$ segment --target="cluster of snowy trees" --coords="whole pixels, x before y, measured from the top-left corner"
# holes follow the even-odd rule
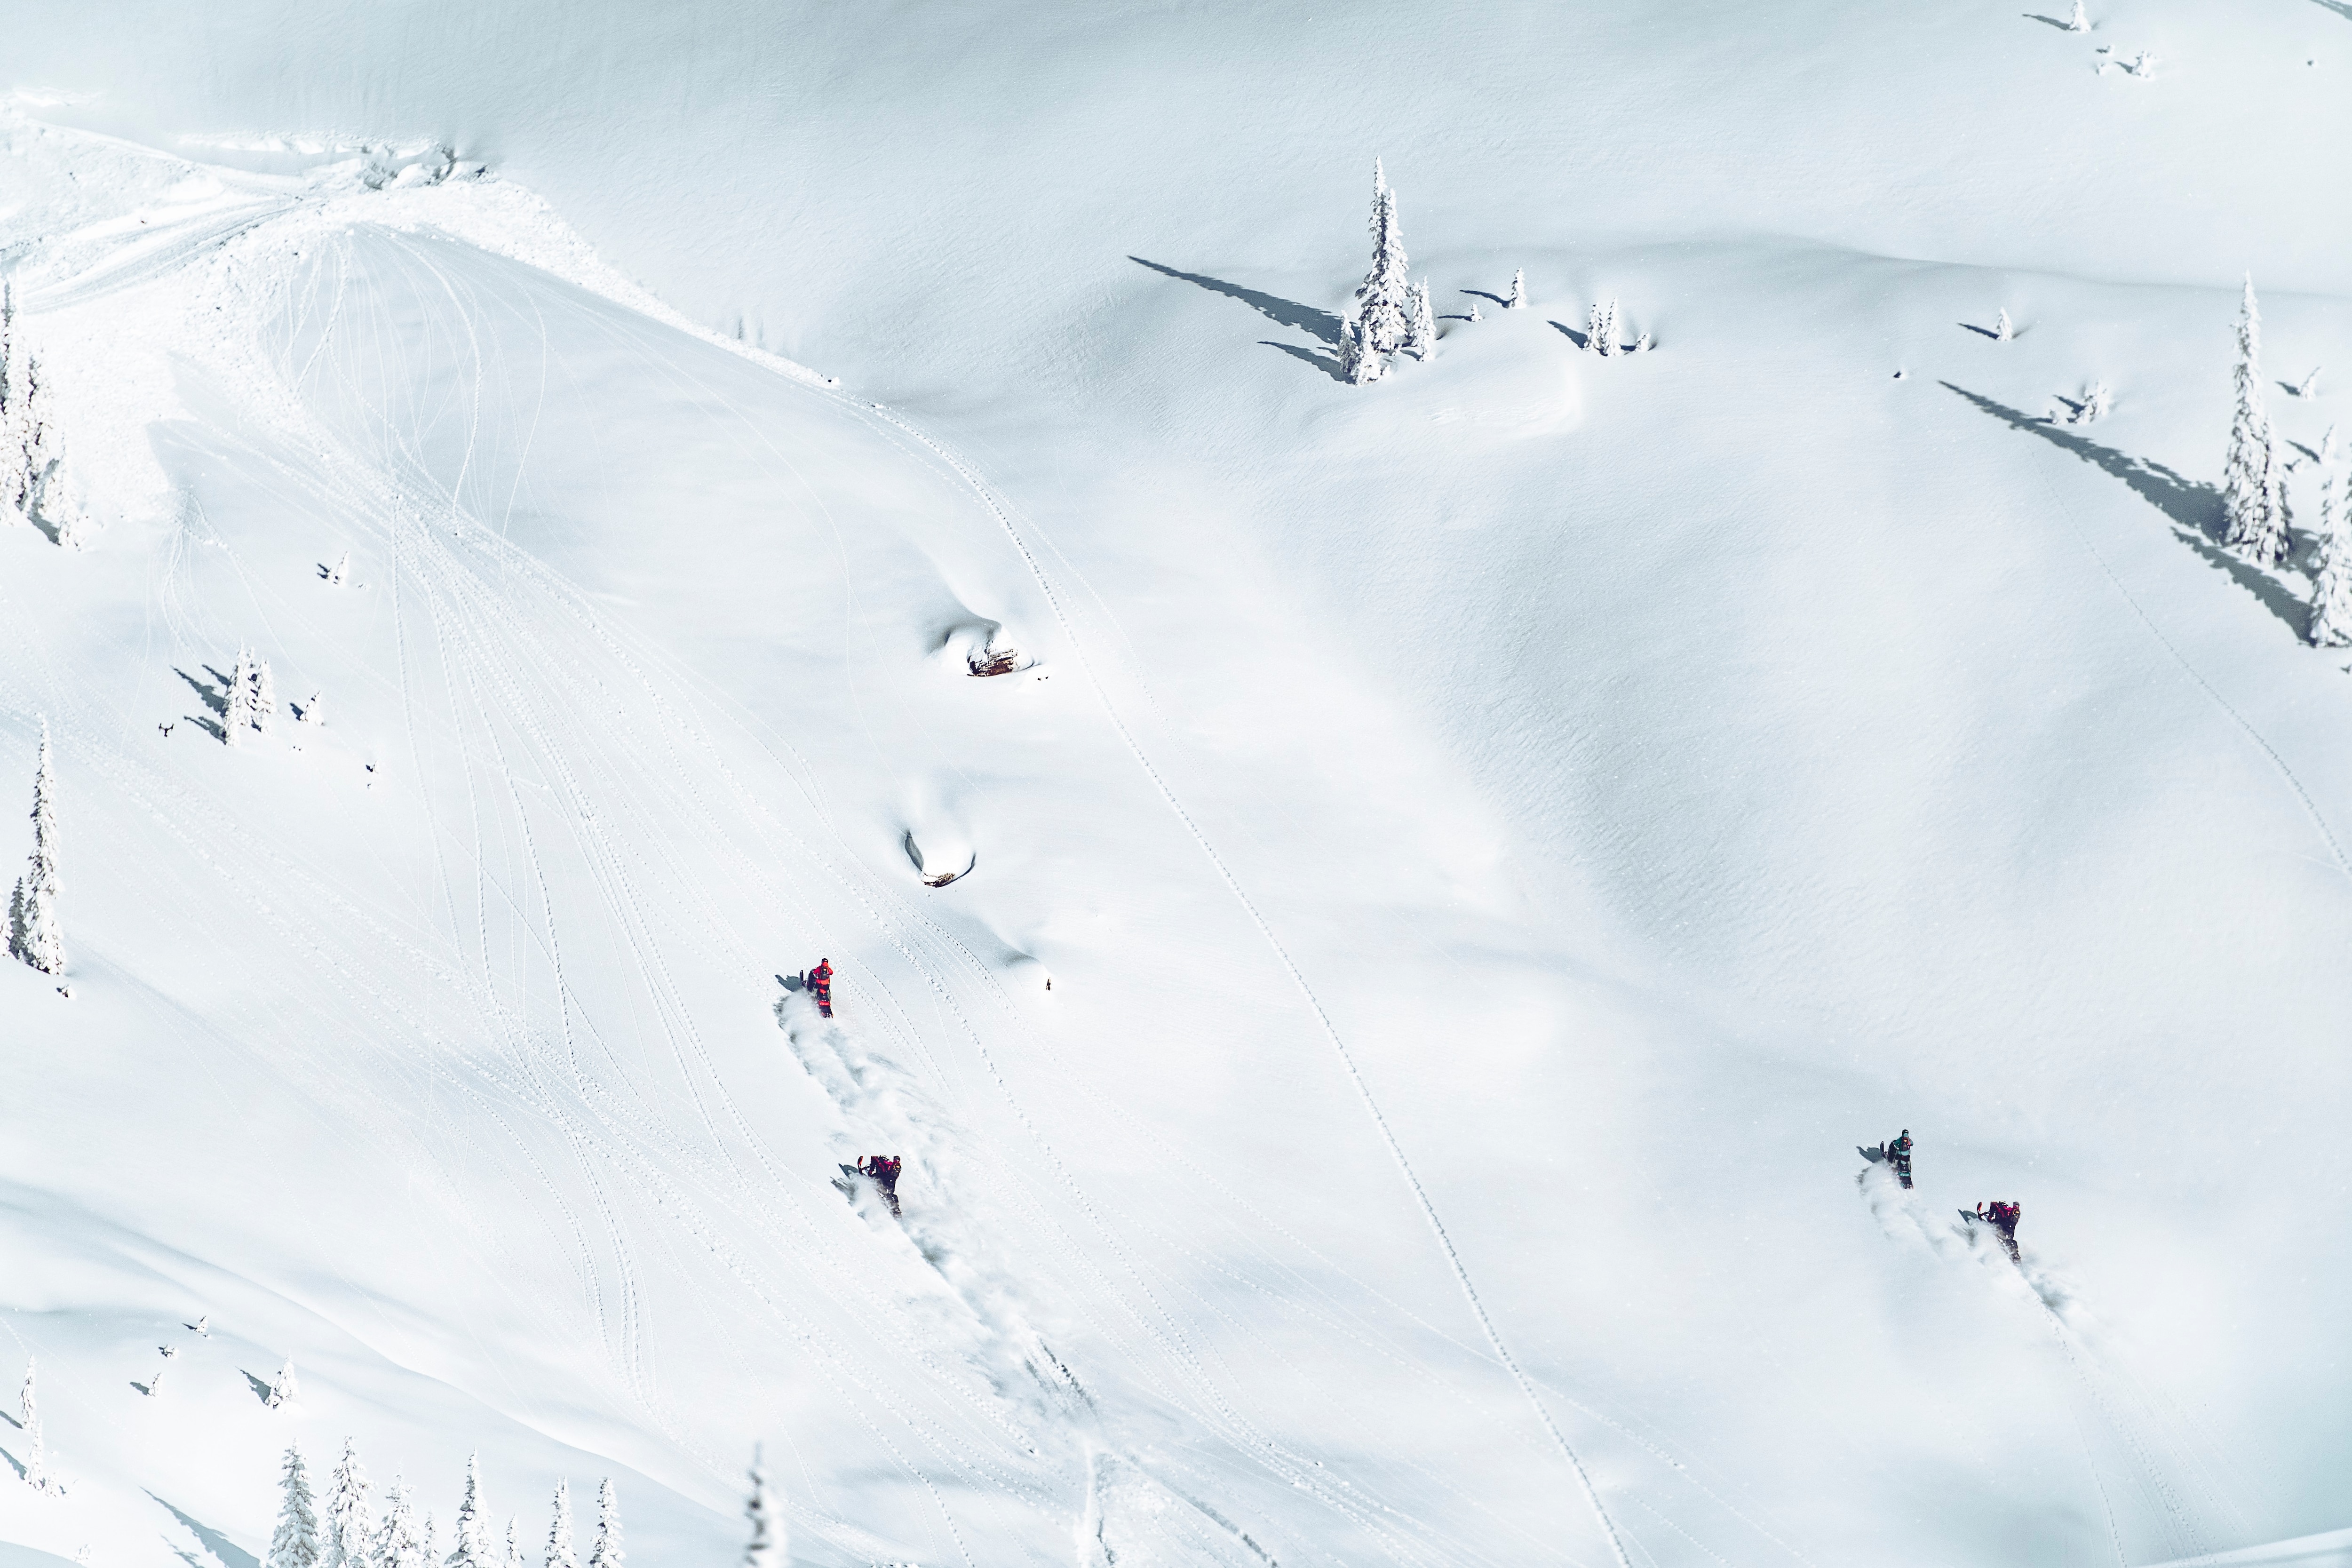
[[[270,734],[278,707],[269,664],[241,646],[225,694],[226,703],[223,717],[225,744],[236,747],[248,733]]]
[[[1355,291],[1354,305],[1341,321],[1339,345],[1341,374],[1351,384],[1364,385],[1387,374],[1399,353],[1424,362],[1435,353],[1438,337],[1429,284],[1410,280],[1408,258],[1402,244],[1396,194],[1386,181],[1383,165],[1376,159],[1370,226],[1374,253],[1365,280]],[[1653,345],[1646,331],[1631,346],[1622,343],[1616,300],[1593,305],[1584,347],[1604,357],[1646,351]],[[1505,309],[1525,309],[1529,305],[1524,268],[1515,271]],[[1480,320],[1474,303],[1468,320]]]
[[[47,393],[37,359],[18,342],[12,287],[0,283],[0,521],[34,523],[61,545],[79,545],[88,527],[88,515],[66,462],[61,435],[48,413]]]
[[[396,1479],[386,1492],[383,1520],[373,1518],[374,1498],[352,1441],[347,1438],[341,1460],[331,1476],[322,1514],[299,1447],[289,1447],[282,1471],[280,1516],[265,1560],[265,1568],[529,1568],[516,1521],[509,1518],[500,1542],[488,1515],[478,1455],[468,1459],[464,1493],[452,1527],[451,1551],[441,1555],[431,1513],[418,1520],[409,1489]],[[788,1560],[787,1537],[755,1450],[746,1515],[752,1528],[743,1560],[748,1568],[782,1568]],[[616,1487],[608,1477],[599,1488],[596,1528],[586,1568],[624,1568],[625,1554]],[[569,1484],[559,1480],[553,1496],[551,1522],[541,1556],[541,1568],[582,1568],[576,1550]]]
[[[2260,312],[2250,277],[2244,284],[2239,323],[2234,405],[2223,482],[2224,542],[2261,566],[2274,568],[2287,564],[2294,550],[2286,477],[2293,466],[2284,455],[2284,442],[2267,408],[2261,364]],[[2336,433],[2331,426],[2315,457],[2318,501],[2317,559],[2308,634],[2315,646],[2352,647],[2352,523]],[[2315,384],[2316,372],[2304,384]]]

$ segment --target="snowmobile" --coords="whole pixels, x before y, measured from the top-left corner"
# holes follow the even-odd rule
[[[860,1182],[870,1184],[885,1200],[894,1218],[900,1217],[900,1204],[895,1188],[903,1163],[899,1157],[877,1155],[865,1158],[855,1164],[844,1163],[837,1166],[842,1174],[832,1182],[833,1186],[854,1203]]]
[[[1987,1211],[1962,1209],[1958,1211],[1965,1222],[1990,1226],[2013,1262],[2022,1262],[2015,1233],[2021,1213],[2021,1205],[1993,1203]]]
[[[1896,1152],[1885,1143],[1873,1147],[1858,1147],[1858,1152],[1869,1163],[1888,1164],[1902,1187],[1907,1190],[1914,1186],[1909,1155]]]

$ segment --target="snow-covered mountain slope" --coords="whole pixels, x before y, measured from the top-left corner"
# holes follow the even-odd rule
[[[634,1549],[661,1562],[733,1551],[743,1459],[763,1439],[810,1563],[2153,1562],[2342,1527],[2343,1026],[2352,1004],[2352,726],[2342,659],[2301,646],[2303,574],[2250,568],[2212,542],[2238,274],[2258,277],[2273,381],[2352,360],[2352,221],[2332,190],[2352,22],[2325,0],[2230,13],[2150,0],[2095,12],[2091,35],[1998,6],[1318,12],[1277,8],[103,8],[9,24],[0,243],[98,527],[80,551],[0,530],[0,791],[49,721],[61,784],[69,984],[0,965],[0,1321],[38,1366],[58,1498],[0,1484],[7,1550],[127,1564],[259,1553],[289,1436],[323,1469],[344,1434],[446,1518],[467,1451],[535,1539],[554,1479],[618,1475]],[[1447,321],[1436,360],[1354,389],[1330,369],[1377,153]],[[225,679],[245,646],[322,720],[221,746]],[[904,1153],[904,1218],[831,1187],[839,1161]],[[1577,351],[1588,303],[1613,296],[1656,352],[1608,361]],[[2025,1202],[2021,1269],[1954,1213],[1988,1196]],[[2272,409],[2309,451],[2337,416],[2328,374]],[[1921,1141],[1909,1194],[1847,1152],[1908,1126]],[[840,967],[831,1023],[786,979],[824,955]],[[2091,381],[2115,388],[2110,419],[2045,421]],[[1028,668],[974,680],[967,659],[995,646]],[[290,1355],[302,1398],[261,1397]]]

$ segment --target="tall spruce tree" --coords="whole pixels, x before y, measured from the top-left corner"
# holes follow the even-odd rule
[[[764,1472],[761,1451],[757,1446],[749,1475],[751,1485],[745,1510],[752,1531],[743,1556],[744,1568],[782,1568],[790,1561],[786,1528],[776,1513]]]
[[[2292,552],[2291,515],[2285,493],[2286,465],[2276,426],[2266,418],[2260,455],[2259,489],[2262,499],[2261,527],[2236,542],[2249,560],[2265,566],[2284,565]]]
[[[223,719],[225,744],[234,747],[241,744],[248,730],[253,727],[255,674],[253,655],[242,645],[229,678]]]
[[[1412,285],[1410,300],[1411,308],[1403,347],[1419,360],[1425,361],[1433,356],[1437,344],[1437,328],[1428,283],[1424,281]]]
[[[26,872],[17,883],[11,901],[10,952],[15,957],[47,974],[61,974],[66,963],[58,905],[62,887],[57,865],[58,832],[55,782],[48,730],[44,718],[37,757],[33,811],[34,844]]]
[[[265,1568],[316,1568],[321,1555],[320,1531],[313,1497],[299,1447],[289,1445],[284,1462],[281,1507],[278,1521],[266,1557]]]
[[[2315,646],[2327,647],[2352,647],[2352,494],[2348,494],[2343,470],[2330,467],[2320,469],[2320,556],[2309,620],[2308,638]]]
[[[2259,309],[2250,275],[2245,280],[2237,331],[2238,354],[2235,371],[2235,402],[2223,484],[2224,542],[2234,548],[2266,551],[2282,533],[2273,462],[2274,436],[2265,405],[2261,379]]]
[[[385,1514],[377,1536],[374,1555],[375,1568],[428,1568],[427,1547],[419,1534],[408,1489],[396,1478],[389,1490]]]
[[[1362,325],[1365,348],[1382,356],[1397,351],[1404,342],[1408,328],[1409,297],[1408,259],[1402,242],[1395,194],[1386,182],[1381,164],[1376,160],[1374,194],[1370,227],[1373,237],[1372,262],[1364,281],[1356,291],[1357,317]]]
[[[579,1568],[573,1542],[572,1513],[567,1481],[559,1479],[553,1500],[553,1516],[545,1552],[544,1568]]]
[[[24,1479],[30,1486],[46,1492],[57,1489],[47,1466],[44,1433],[37,1403],[35,1364],[29,1358],[20,1393],[20,1425],[26,1454],[24,1461]]]
[[[481,1479],[478,1454],[469,1456],[464,1493],[453,1529],[453,1547],[446,1561],[449,1568],[496,1568],[482,1513]]]
[[[369,1568],[375,1555],[370,1504],[370,1487],[356,1450],[355,1440],[347,1437],[342,1455],[331,1477],[326,1509],[323,1568]]]
[[[602,1481],[599,1493],[599,1515],[597,1531],[591,1552],[590,1568],[623,1568],[625,1553],[616,1489],[613,1480],[608,1478]]]
[[[502,1568],[527,1568],[526,1560],[519,1538],[519,1521],[511,1515],[506,1531],[502,1563]]]

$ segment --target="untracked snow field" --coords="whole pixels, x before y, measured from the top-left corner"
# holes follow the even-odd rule
[[[469,1455],[534,1564],[565,1480],[585,1562],[604,1479],[642,1568],[740,1560],[755,1444],[797,1563],[940,1568],[1631,1568],[2352,1563],[2352,650],[2308,644],[2328,462],[2352,442],[2352,6],[2332,0],[2018,4],[1110,5],[0,3],[0,267],[78,515],[0,523],[0,858],[26,854],[43,724],[53,757],[64,972],[0,962],[0,1390],[35,1371],[40,1435],[0,1397],[0,1568],[261,1568],[292,1443],[321,1488],[345,1442],[450,1537]],[[2294,540],[2275,567],[2223,542],[2240,289],[2251,274]],[[1440,338],[1367,385],[1342,374],[1379,159]],[[1960,1209],[2021,1202],[2019,1261]],[[900,1214],[840,1165],[898,1154]],[[1909,1130],[1914,1188],[1857,1152]],[[1592,307],[1613,300],[1626,353],[1587,353]],[[269,723],[246,721],[247,658],[268,666]],[[830,1019],[800,978],[834,963]]]

